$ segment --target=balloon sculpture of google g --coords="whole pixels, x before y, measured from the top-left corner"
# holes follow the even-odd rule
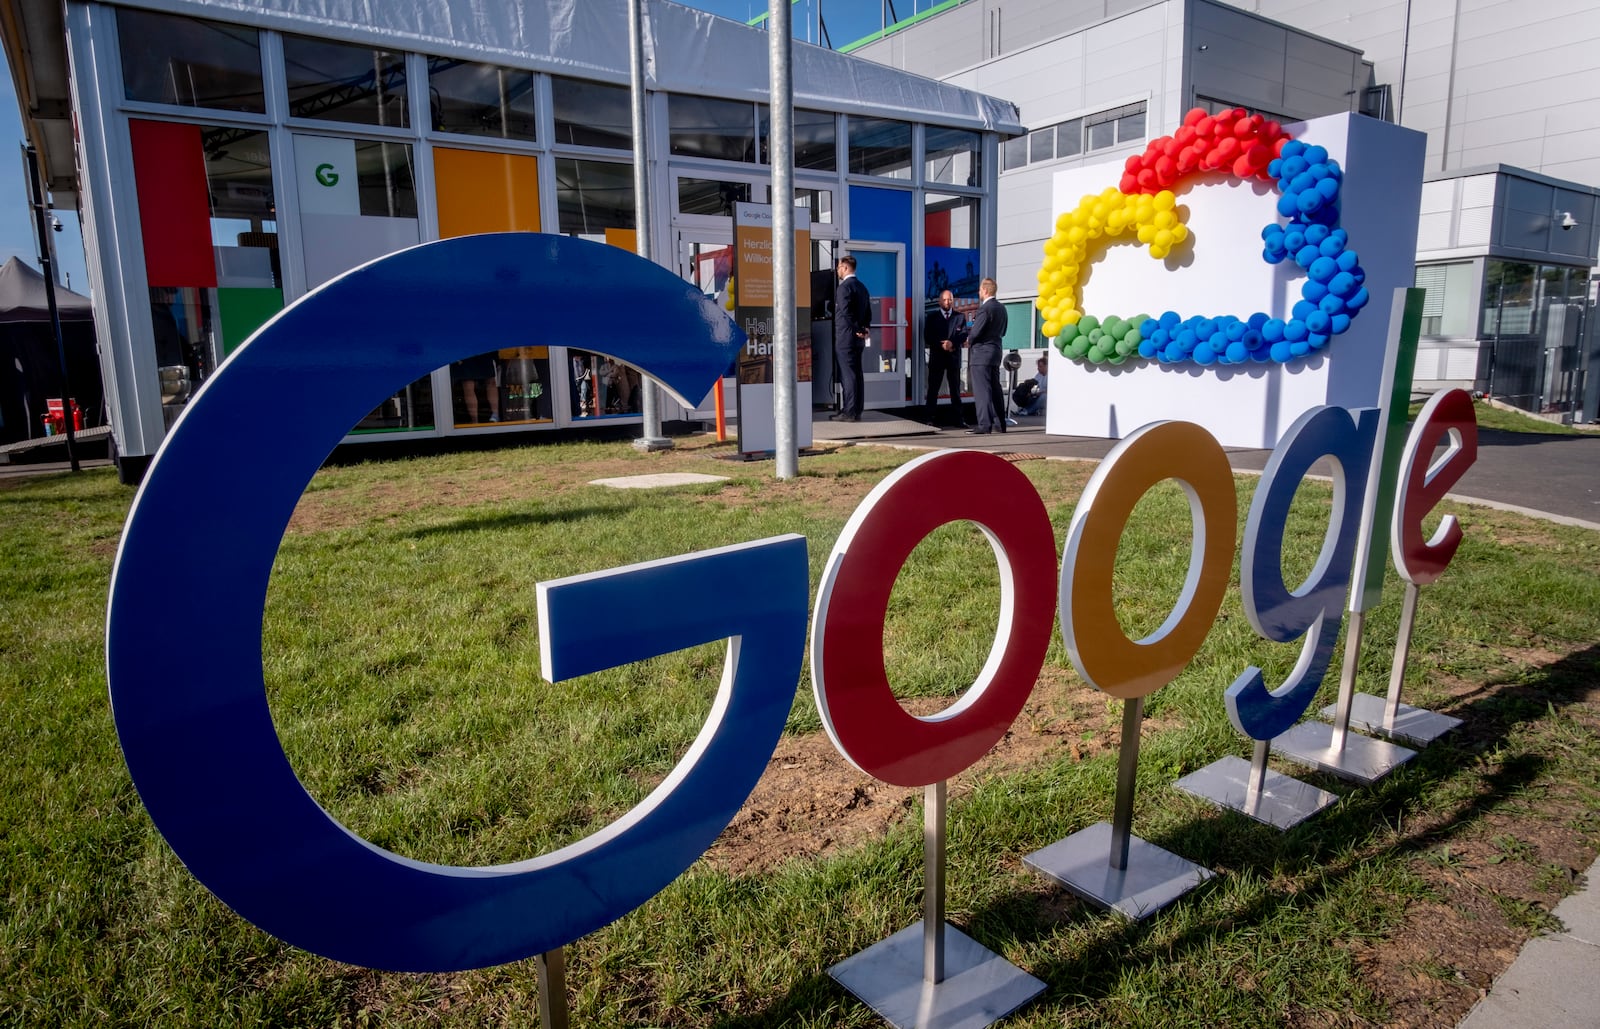
[[[1143,154],[1128,157],[1119,185],[1084,198],[1076,209],[1059,215],[1053,235],[1044,244],[1045,260],[1038,274],[1043,331],[1066,357],[1086,363],[1119,365],[1136,357],[1165,364],[1230,365],[1290,361],[1324,349],[1370,301],[1359,258],[1340,222],[1341,169],[1323,147],[1295,141],[1277,122],[1237,109],[1212,115],[1195,108],[1175,134],[1152,141]],[[1158,317],[1087,314],[1081,309],[1080,282],[1106,245],[1133,237],[1158,261],[1191,241],[1173,190],[1180,185],[1220,176],[1267,181],[1279,190],[1276,210],[1288,224],[1270,223],[1262,229],[1263,259],[1274,265],[1290,259],[1307,274],[1299,300],[1285,319],[1264,313],[1189,315],[1168,311]]]

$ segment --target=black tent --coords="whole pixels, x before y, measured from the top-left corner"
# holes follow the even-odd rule
[[[64,397],[61,367],[51,328],[44,276],[14,256],[0,267],[0,444],[44,435],[42,419],[49,400]],[[83,413],[85,427],[104,423],[103,383],[96,351],[90,300],[60,286],[54,291],[74,394]]]

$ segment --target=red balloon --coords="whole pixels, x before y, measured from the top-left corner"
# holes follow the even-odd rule
[[[1258,170],[1256,166],[1252,164],[1247,154],[1237,158],[1233,166],[1233,174],[1237,177],[1243,179],[1252,177]]]
[[[1132,172],[1136,172],[1143,164],[1143,155],[1130,155],[1125,162],[1125,171]]]
[[[1196,134],[1202,138],[1208,138],[1212,136],[1214,132],[1216,123],[1213,117],[1208,115],[1201,118],[1195,125]]]
[[[1154,170],[1159,180],[1165,183],[1170,183],[1177,174],[1177,164],[1171,157],[1163,156],[1155,162]]]
[[[1173,138],[1177,145],[1181,148],[1194,141],[1196,134],[1195,130],[1192,125],[1186,124],[1176,131]]]
[[[1137,182],[1142,191],[1154,189],[1157,184],[1157,177],[1155,172],[1151,169],[1144,169],[1138,173]]]
[[[1180,174],[1186,174],[1199,166],[1201,158],[1200,149],[1191,145],[1183,148],[1180,152],[1177,163],[1177,167]]]
[[[1231,163],[1241,150],[1240,142],[1237,137],[1229,135],[1220,139],[1213,149],[1213,160],[1215,165],[1220,167]]]
[[[1121,177],[1119,184],[1119,190],[1125,194],[1132,194],[1138,191],[1139,183],[1134,174],[1130,173],[1124,173]]]
[[[1193,108],[1185,116],[1183,123],[1184,127],[1191,127],[1197,124],[1202,118],[1206,117],[1206,112],[1201,108]]]
[[[1272,152],[1269,147],[1258,142],[1251,145],[1246,152],[1246,156],[1253,168],[1258,171],[1265,168],[1270,162],[1272,158]]]

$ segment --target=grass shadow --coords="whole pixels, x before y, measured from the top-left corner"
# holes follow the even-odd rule
[[[1418,753],[1417,757],[1377,784],[1364,788],[1308,774],[1302,778],[1345,791],[1339,803],[1285,833],[1232,811],[1202,813],[1145,839],[1220,873],[1163,912],[1139,923],[1108,916],[1060,888],[1004,892],[955,923],[972,937],[998,953],[1041,944],[1070,926],[1087,935],[1088,944],[1026,969],[1048,985],[1035,1004],[1069,1001],[1075,1006],[1105,1000],[1132,977],[1153,966],[1184,960],[1216,945],[1220,934],[1265,929],[1287,909],[1308,909],[1337,894],[1351,876],[1382,854],[1412,856],[1457,836],[1540,780],[1552,763],[1540,754],[1512,755],[1484,775],[1453,808],[1407,831],[1404,817],[1479,756],[1502,746],[1518,728],[1578,701],[1600,680],[1600,643],[1523,674],[1493,679],[1449,712],[1465,720],[1455,733]],[[730,1029],[817,1019],[841,1003],[854,1003],[827,975],[809,975],[758,1013],[715,1023]],[[1196,904],[1220,906],[1215,916],[1172,935],[1163,921]],[[1233,904],[1222,891],[1229,876],[1250,876],[1263,885]],[[1376,848],[1364,845],[1379,835],[1388,841]]]

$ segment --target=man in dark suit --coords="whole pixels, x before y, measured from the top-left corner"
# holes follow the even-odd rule
[[[830,417],[833,421],[859,422],[863,401],[863,352],[868,339],[871,320],[871,300],[867,290],[855,275],[857,262],[851,255],[839,258],[836,270],[839,278],[834,305],[834,342],[837,374],[843,389],[841,410]]]
[[[967,338],[967,325],[965,317],[955,309],[952,291],[946,290],[941,293],[938,306],[926,315],[923,330],[926,360],[927,385],[925,402],[927,423],[938,425],[936,402],[941,385],[947,379],[952,408],[951,425],[959,428],[962,424],[960,377],[961,352]]]
[[[973,320],[969,334],[969,378],[974,399],[976,428],[968,431],[974,435],[1006,431],[1005,416],[1005,399],[1000,380],[1001,346],[1007,327],[1007,314],[1004,307],[995,297],[997,285],[993,278],[984,278],[980,286],[980,305]]]

